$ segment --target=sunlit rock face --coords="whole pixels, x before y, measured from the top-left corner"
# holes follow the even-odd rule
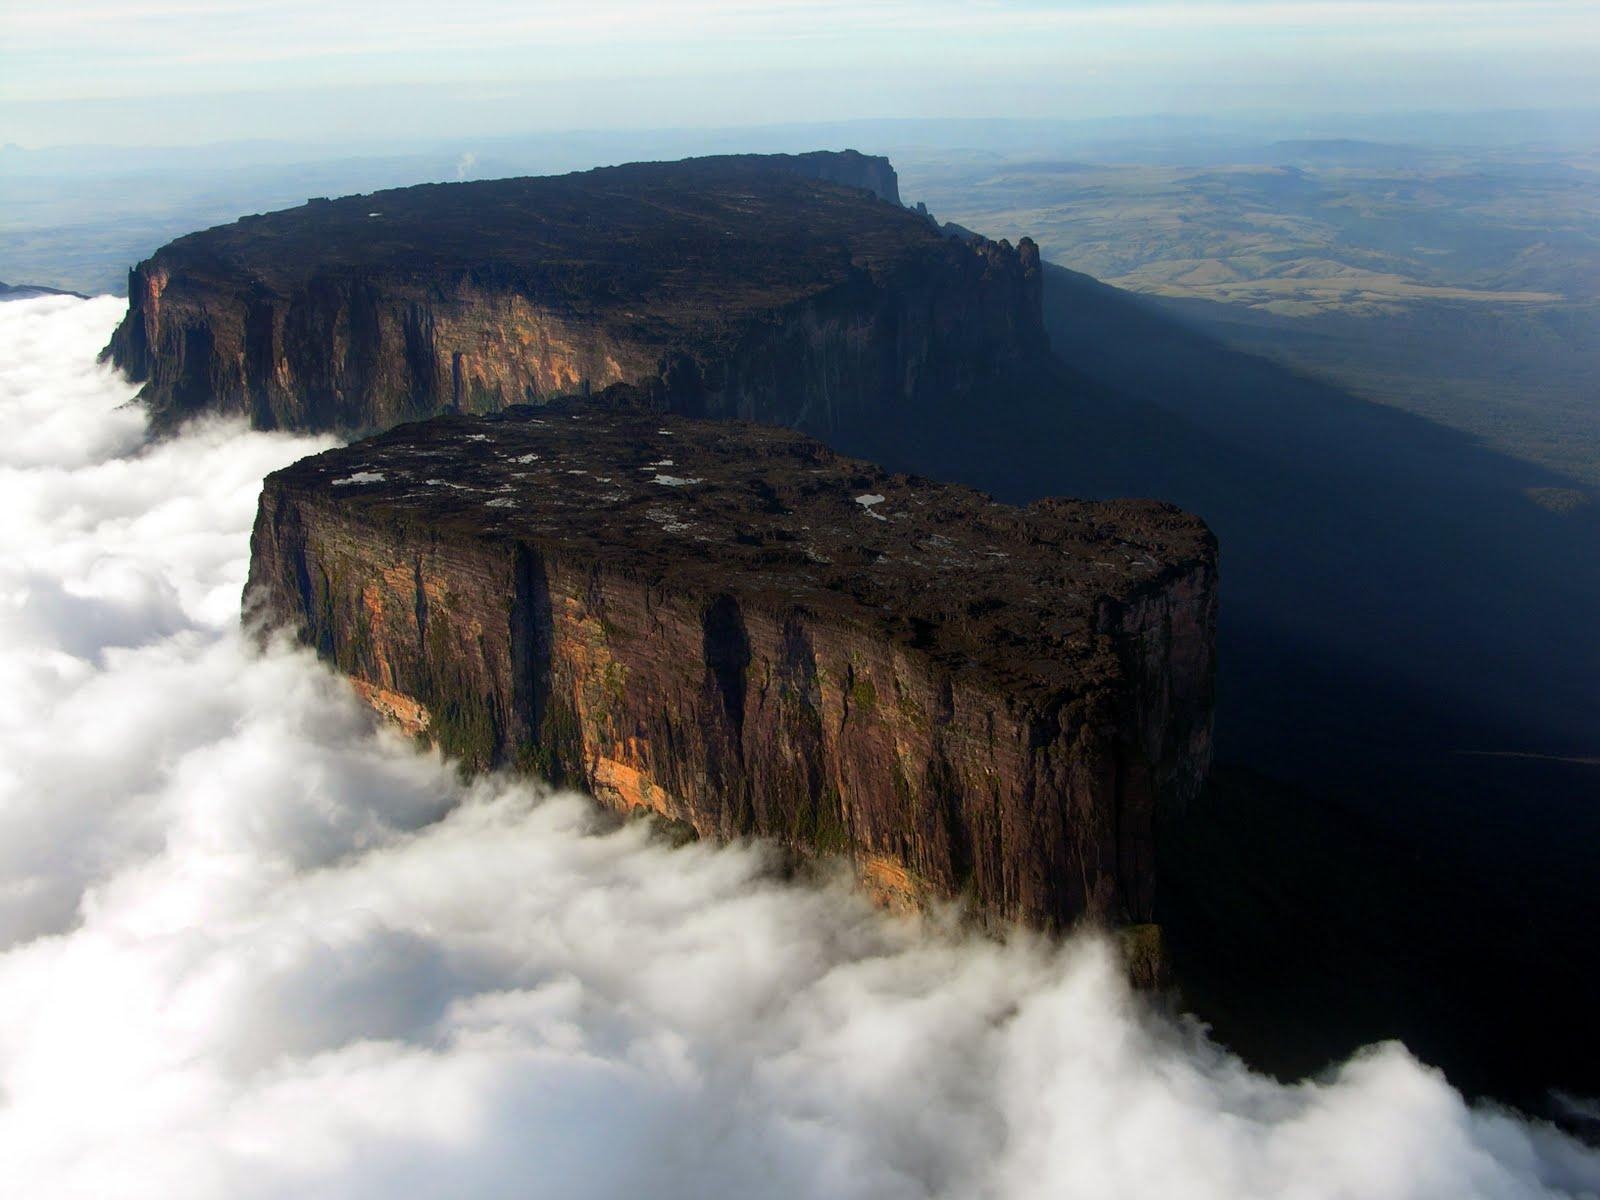
[[[304,205],[186,236],[164,247],[129,274],[129,309],[105,353],[136,383],[158,426],[171,426],[203,410],[246,415],[255,427],[364,433],[450,409],[479,413],[628,382],[648,387],[659,407],[697,415],[736,416],[796,426],[823,435],[936,405],[1045,348],[1037,247],[948,237],[925,217],[900,206],[893,167],[884,159],[845,152],[789,156],[735,156],[616,167],[557,177],[427,185]]]
[[[353,679],[374,707],[479,769],[506,765],[584,787],[615,808],[652,810],[709,838],[767,835],[805,852],[848,855],[876,889],[904,899],[963,896],[979,914],[1055,928],[1087,915],[1112,921],[1149,920],[1155,891],[1150,840],[1157,811],[1190,799],[1209,767],[1216,544],[1200,520],[1158,503],[1045,501],[1017,510],[971,490],[887,473],[791,432],[654,414],[620,388],[596,403],[421,422],[307,460],[267,478],[253,537],[250,602],[270,626],[287,625]]]

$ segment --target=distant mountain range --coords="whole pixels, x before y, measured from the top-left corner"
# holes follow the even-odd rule
[[[29,284],[14,285],[0,282],[0,300],[24,299],[52,295],[63,295],[74,296],[82,299],[86,297],[79,293],[53,288]]]

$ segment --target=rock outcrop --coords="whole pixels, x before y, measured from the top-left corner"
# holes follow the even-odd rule
[[[865,155],[853,149],[839,152],[819,151],[796,154],[750,155],[732,156],[743,162],[764,167],[778,167],[817,180],[865,190],[895,205],[901,204],[897,173],[888,159],[881,156]]]
[[[879,889],[912,897],[963,896],[978,914],[1054,928],[1086,915],[1114,921],[1149,921],[1153,902],[1152,831],[1156,811],[1187,802],[1207,772],[1211,748],[1215,542],[1200,520],[1157,502],[999,504],[976,491],[883,472],[788,431],[656,415],[621,387],[594,402],[420,422],[303,461],[267,478],[254,533],[248,601],[267,626],[287,625],[350,677],[376,708],[478,769],[505,765],[585,788],[617,809],[650,809],[707,837],[770,836],[806,852],[847,854]]]
[[[159,428],[202,412],[246,415],[255,427],[364,432],[453,409],[477,414],[626,383],[644,386],[662,410],[782,423],[824,436],[952,401],[1046,347],[1037,247],[951,238],[900,203],[889,161],[849,152],[784,156],[740,156],[621,166],[564,176],[422,186],[308,204],[179,238],[130,272],[128,312],[105,354],[135,381]]]

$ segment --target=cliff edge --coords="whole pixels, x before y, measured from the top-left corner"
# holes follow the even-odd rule
[[[927,219],[899,205],[896,175],[887,160],[852,152],[730,157],[625,165],[563,176],[421,186],[310,203],[189,235],[166,245],[130,272],[128,312],[104,353],[136,383],[158,429],[205,411],[246,416],[255,427],[365,433],[449,410],[482,413],[627,383],[644,386],[660,409],[799,426],[820,435],[879,423],[886,412],[923,410],[1045,347],[1037,247],[948,238]]]
[[[1194,796],[1210,763],[1216,543],[1200,520],[1162,503],[1043,501],[1019,510],[968,489],[885,472],[788,431],[659,415],[625,403],[521,409],[485,419],[446,415],[316,456],[267,477],[253,536],[249,602],[268,625],[287,625],[353,680],[373,706],[477,769],[506,765],[584,788],[618,809],[651,809],[708,837],[770,836],[806,852],[849,855],[878,889],[911,897],[963,896],[977,913],[1054,928],[1086,915],[1116,922],[1150,920],[1153,901],[1152,830],[1156,812]],[[604,400],[640,401],[622,388]]]

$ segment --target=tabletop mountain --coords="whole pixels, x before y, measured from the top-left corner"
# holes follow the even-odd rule
[[[1159,811],[1177,812],[1196,794],[1210,763],[1216,543],[1200,520],[1157,502],[1042,501],[1019,510],[969,489],[886,472],[786,430],[656,415],[619,388],[602,405],[518,410],[490,418],[439,417],[307,459],[267,478],[252,543],[251,598],[268,626],[287,625],[354,680],[372,704],[476,769],[508,765],[583,787],[616,808],[653,810],[710,838],[766,835],[808,852],[849,854],[880,891],[962,898],[987,916],[1058,927],[1085,916],[1148,922],[1154,900],[1153,827]]]
[[[179,238],[130,272],[128,312],[105,353],[136,382],[159,427],[205,412],[246,415],[256,427],[363,433],[450,409],[481,413],[624,383],[646,386],[660,407],[696,415],[737,416],[826,432],[871,424],[887,409],[917,409],[965,392],[1002,365],[1044,348],[1037,248],[946,236],[929,218],[899,205],[894,171],[886,160],[848,152],[787,156],[736,156],[620,166],[563,176],[421,186],[310,203]]]

